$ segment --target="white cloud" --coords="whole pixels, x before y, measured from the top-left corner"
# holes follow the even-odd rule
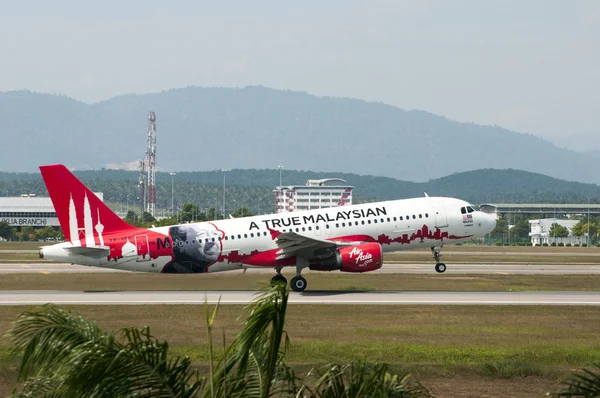
[[[120,170],[135,171],[139,171],[139,160],[135,160],[135,161],[119,163],[110,163],[105,165],[105,168],[109,170]]]

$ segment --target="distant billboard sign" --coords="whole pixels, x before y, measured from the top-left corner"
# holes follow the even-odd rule
[[[12,227],[19,227],[30,226],[35,227],[56,226],[60,226],[58,218],[34,217],[0,217],[0,222],[4,222],[8,223]]]

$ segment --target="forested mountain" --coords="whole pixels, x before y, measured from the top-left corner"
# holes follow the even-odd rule
[[[589,197],[591,203],[600,203],[600,185],[564,181],[535,173],[511,169],[507,170],[484,169],[475,171],[454,174],[424,183],[407,182],[385,177],[364,176],[344,173],[318,173],[303,171],[285,170],[282,174],[283,185],[304,185],[306,180],[333,177],[343,178],[354,187],[355,202],[362,202],[423,196],[425,191],[431,196],[450,196],[462,198],[476,204],[487,203],[587,203]],[[255,213],[266,213],[274,211],[274,197],[272,189],[279,184],[279,171],[272,169],[250,170],[234,169],[226,173],[220,171],[198,172],[180,172],[173,176],[175,208],[186,202],[196,203],[202,208],[216,207],[221,210],[223,198],[223,177],[225,173],[225,208],[228,212],[243,205]],[[103,170],[99,171],[82,171],[74,173],[94,191],[103,192],[105,201],[138,207],[138,173],[130,171]],[[14,196],[26,193],[48,195],[39,173],[0,173],[0,195]],[[171,176],[167,173],[157,173],[157,207],[168,211],[171,207]]]
[[[384,104],[341,98],[317,97],[301,92],[282,91],[259,87],[247,87],[242,89],[187,87],[153,94],[120,96],[90,105],[66,97],[22,91],[0,93],[0,171],[34,171],[39,164],[62,163],[74,169],[99,169],[108,165],[135,161],[144,157],[148,110],[155,111],[157,116],[158,144],[157,163],[162,170],[195,170],[272,168],[281,163],[287,168],[378,175],[410,181],[425,181],[452,173],[487,168],[502,169],[511,168],[543,173],[568,180],[599,183],[600,175],[592,165],[598,162],[598,156],[563,149],[532,135],[516,133],[499,127],[456,122],[422,111],[408,111]]]

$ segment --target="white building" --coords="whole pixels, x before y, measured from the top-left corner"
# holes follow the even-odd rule
[[[304,186],[298,185],[284,186],[280,186],[275,189],[276,213],[325,208],[352,204],[352,192],[353,186],[342,185],[339,183],[346,184],[345,180],[337,178],[328,178],[319,180],[308,180]]]
[[[55,227],[60,226],[56,213],[51,200],[49,197],[39,197],[33,194],[25,194],[20,197],[0,197],[0,222],[6,222],[12,227],[20,227],[27,226],[40,227],[51,226]],[[94,193],[102,200],[103,200],[103,193]]]
[[[545,244],[551,245],[553,242],[567,244],[567,243],[574,244],[579,244],[586,243],[586,236],[577,237],[572,235],[571,228],[580,222],[577,220],[563,220],[552,218],[549,219],[529,220],[530,226],[530,234],[532,246],[540,246]],[[569,232],[569,236],[564,238],[554,237],[550,234],[551,225],[555,223],[567,228]]]

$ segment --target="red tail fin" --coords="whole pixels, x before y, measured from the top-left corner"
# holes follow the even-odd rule
[[[77,246],[89,246],[104,245],[104,235],[135,228],[124,221],[110,209],[92,192],[63,165],[48,165],[40,167],[41,173],[53,204],[66,240]]]

